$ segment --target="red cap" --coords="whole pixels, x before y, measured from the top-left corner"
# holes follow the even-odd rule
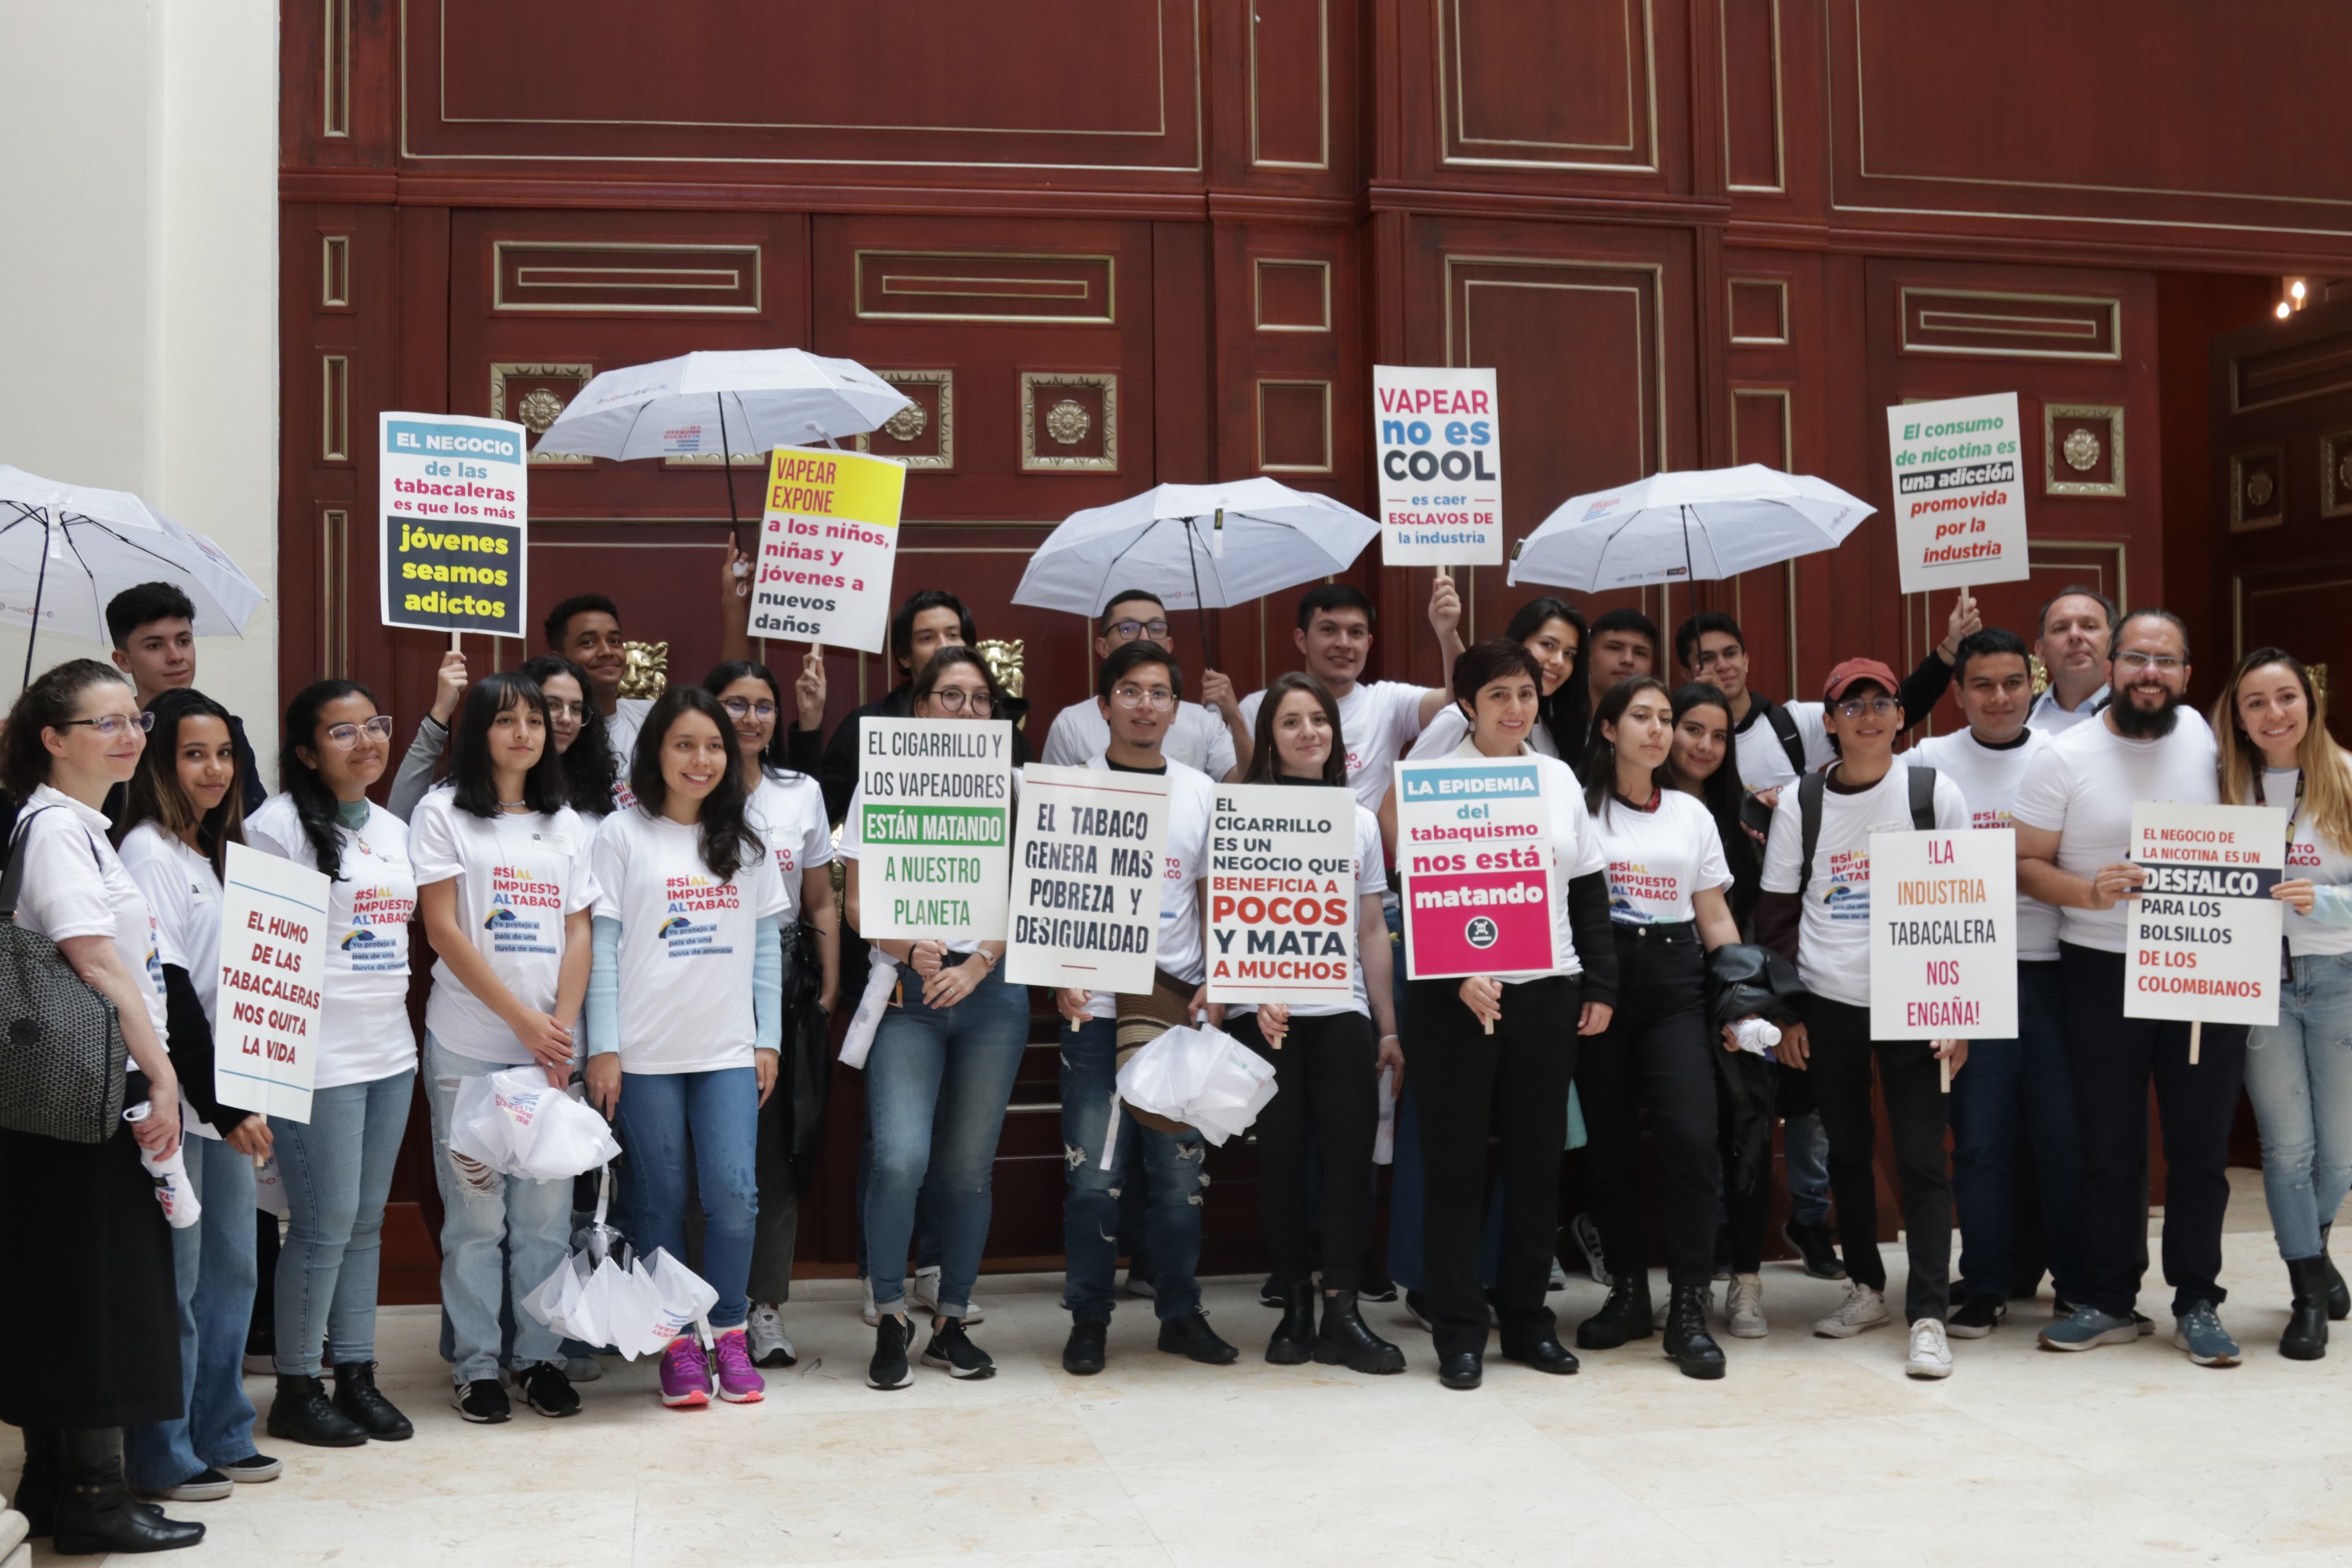
[[[1823,692],[1823,702],[1835,704],[1851,686],[1865,680],[1878,683],[1890,697],[1899,693],[1899,682],[1891,669],[1881,661],[1865,658],[1856,658],[1841,662],[1830,672]]]

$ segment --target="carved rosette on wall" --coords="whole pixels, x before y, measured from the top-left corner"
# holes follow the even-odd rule
[[[544,434],[572,399],[594,375],[593,364],[584,363],[535,363],[501,362],[490,364],[489,414],[492,418],[509,419],[523,426],[534,438]],[[529,459],[533,466],[588,466],[594,458],[583,454],[543,454],[533,451]]]
[[[2044,403],[2042,408],[2045,496],[2123,498],[2126,494],[2124,432],[2125,409],[2120,405]]]
[[[953,468],[953,372],[947,370],[877,370],[876,374],[912,401],[874,432],[856,437],[856,449],[901,460],[911,469],[946,470]]]
[[[2321,441],[2322,475],[2320,516],[2330,518],[2352,515],[2352,429],[2326,435]]]
[[[2279,526],[2284,522],[2283,451],[2276,446],[2232,455],[2230,466],[2231,490],[2230,525],[2232,531],[2246,531]]]
[[[617,692],[620,697],[635,699],[655,699],[663,694],[667,685],[667,663],[670,645],[667,641],[656,642],[624,641],[625,664]]]
[[[1117,435],[1117,374],[1109,373],[1023,373],[1021,379],[1022,469],[1025,472],[1116,471],[1118,467]]]

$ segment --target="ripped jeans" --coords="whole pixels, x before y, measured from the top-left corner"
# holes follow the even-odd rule
[[[1093,1018],[1076,1032],[1060,1031],[1061,1121],[1068,1183],[1065,1211],[1066,1268],[1064,1305],[1080,1323],[1108,1323],[1114,1310],[1120,1193],[1125,1181],[1139,1174],[1146,1184],[1146,1229],[1157,1273],[1154,1308],[1160,1321],[1179,1321],[1198,1310],[1201,1293],[1195,1274],[1201,1251],[1204,1145],[1197,1131],[1174,1135],[1142,1126],[1122,1107],[1109,1171],[1102,1168],[1117,1071],[1116,1024],[1110,1019]]]
[[[454,1378],[457,1384],[499,1377],[502,1297],[517,1303],[545,1280],[564,1259],[569,1246],[573,1184],[571,1180],[537,1181],[509,1177],[450,1154],[446,1140],[460,1080],[505,1068],[456,1054],[428,1033],[425,1037],[425,1068],[431,1117],[435,1172],[443,1203],[441,1296],[449,1327]],[[563,1363],[558,1334],[519,1308],[512,1311],[512,1364],[517,1370],[538,1362]]]

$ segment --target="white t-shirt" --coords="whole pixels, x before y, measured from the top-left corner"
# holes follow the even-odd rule
[[[1870,1005],[1870,834],[1912,830],[1908,770],[1898,758],[1877,784],[1858,793],[1843,794],[1832,787],[1825,791],[1811,882],[1804,891],[1799,938],[1799,974],[1810,990],[1831,1000],[1855,1006]],[[1802,860],[1801,791],[1784,788],[1774,812],[1759,884],[1765,892],[1797,893]],[[1968,806],[1958,785],[1940,773],[1934,786],[1934,821],[1939,830],[1958,830],[1969,826]]]
[[[800,919],[803,877],[813,868],[830,864],[835,856],[821,786],[814,778],[795,773],[783,777],[766,776],[747,802],[747,815],[773,857],[784,894],[783,923],[789,926]]]
[[[677,1074],[751,1066],[757,1036],[752,982],[757,920],[782,914],[786,904],[773,854],[755,854],[729,882],[715,879],[701,859],[698,829],[633,808],[608,816],[598,832],[590,864],[597,894],[593,914],[622,921],[618,977],[618,1047],[624,1074]]]
[[[1357,684],[1337,700],[1346,753],[1348,780],[1360,803],[1377,811],[1393,780],[1393,764],[1421,732],[1420,706],[1430,689],[1402,682],[1381,681]],[[1239,707],[1245,726],[1255,734],[1255,721],[1265,694],[1262,689],[1242,700]]]
[[[1971,826],[1979,829],[2014,829],[2014,806],[2029,763],[2053,738],[2029,726],[2015,743],[1997,748],[1981,743],[1970,729],[1925,740],[1898,755],[1898,761],[1931,766],[1956,783],[1969,807]],[[2059,910],[2020,892],[2018,896],[2018,955],[2020,962],[2054,962],[2058,957]]]
[[[1383,855],[1377,816],[1360,804],[1356,808],[1356,843],[1354,859],[1354,888],[1358,901],[1359,952],[1350,1002],[1289,1005],[1290,1017],[1337,1016],[1351,1012],[1370,1016],[1362,962],[1360,914],[1363,899],[1379,901],[1387,891]],[[1257,1011],[1258,1003],[1243,1003],[1228,1005],[1229,1017]]]
[[[2219,802],[2215,742],[2208,726],[2186,721],[2193,715],[2184,705],[2172,733],[2159,740],[2130,740],[2114,733],[2105,721],[2081,724],[2052,739],[2028,764],[2012,811],[2017,825],[2061,833],[2056,863],[2061,869],[2088,879],[2103,866],[2127,859],[2132,806],[2141,801],[2209,805]],[[2062,941],[2116,953],[2126,951],[2126,901],[2120,900],[2104,912],[2067,907],[2060,910]]]
[[[456,879],[458,922],[499,979],[522,1005],[552,1013],[565,952],[565,917],[592,909],[596,892],[589,864],[594,831],[574,810],[482,818],[457,807],[453,788],[445,784],[428,793],[417,805],[411,826],[411,854],[419,886]],[[451,972],[446,961],[436,961],[425,1026],[441,1046],[468,1059],[497,1065],[520,1065],[535,1059],[506,1024]]]
[[[2352,855],[2318,830],[2306,809],[2298,808],[2295,790],[2300,775],[2298,769],[2263,769],[2262,803],[2291,810],[2284,879],[2306,879],[2318,885],[2340,885],[2352,881]],[[2284,915],[2284,929],[2291,952],[2296,955],[2352,953],[2352,929],[2324,924],[2288,907]]]
[[[24,870],[15,923],[55,942],[103,934],[113,941],[125,969],[139,986],[159,1043],[168,1038],[158,923],[148,900],[108,839],[109,824],[100,812],[45,784],[37,787],[25,801],[18,818],[23,837]]]
[[[1654,812],[1633,809],[1611,794],[1594,825],[1606,856],[1611,918],[1616,924],[1639,925],[1687,922],[1695,920],[1694,891],[1713,888],[1728,892],[1733,883],[1717,825],[1702,800],[1678,790],[1667,789]]]
[[[1750,795],[1786,785],[1799,777],[1778,731],[1766,721],[1760,701],[1752,706],[1747,721],[1735,730],[1737,760],[1744,789]],[[1836,756],[1825,727],[1822,703],[1791,700],[1779,705],[1794,721],[1806,762],[1805,772],[1813,772],[1828,765]]]
[[[358,833],[339,827],[340,876],[330,886],[328,946],[314,1090],[385,1079],[416,1066],[417,1052],[406,1006],[410,964],[409,932],[415,908],[416,880],[410,862],[407,824],[371,801],[366,824]],[[245,825],[251,846],[316,870],[317,863],[289,795],[273,795]]]
[[[220,883],[206,858],[150,820],[127,834],[119,850],[125,868],[148,900],[154,921],[160,963],[180,967],[188,973],[208,1023],[217,1035],[216,1004],[223,901]],[[183,1130],[185,1134],[219,1142],[222,1135],[183,1098]]]
[[[1441,709],[1406,753],[1406,760],[1416,761],[1441,759],[1454,755],[1470,733],[1470,723],[1457,700]],[[1527,742],[1538,754],[1558,757],[1558,745],[1548,725],[1538,720]]]
[[[1203,773],[1213,781],[1223,781],[1237,763],[1237,753],[1233,734],[1221,715],[1199,703],[1181,701],[1160,746],[1164,756]],[[1093,698],[1066,707],[1054,720],[1040,761],[1051,766],[1079,766],[1107,751],[1111,738],[1108,724]]]
[[[1206,874],[1209,834],[1213,813],[1213,785],[1205,773],[1173,760],[1168,763],[1169,812],[1157,944],[1156,966],[1176,978],[1197,985],[1205,979],[1204,939],[1198,886]],[[1112,772],[1106,756],[1097,754],[1085,764],[1093,771]]]

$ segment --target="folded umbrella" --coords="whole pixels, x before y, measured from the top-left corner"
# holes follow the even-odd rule
[[[1508,584],[1531,583],[1591,592],[1662,582],[1722,579],[1837,545],[1876,510],[1823,480],[1750,465],[1727,469],[1667,472],[1564,501],[1514,550],[1507,574]]]

